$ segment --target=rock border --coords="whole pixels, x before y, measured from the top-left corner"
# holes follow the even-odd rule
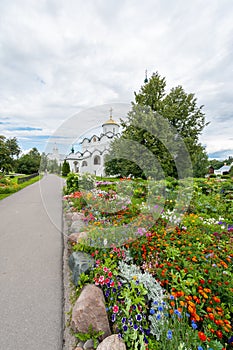
[[[72,307],[70,300],[70,296],[73,291],[73,287],[71,283],[71,272],[68,264],[69,252],[68,245],[68,241],[69,229],[67,220],[65,216],[64,209],[63,207],[63,242],[64,246],[63,253],[63,289],[64,293],[63,298],[63,345],[62,350],[72,350],[76,348],[77,339],[71,334],[70,327],[70,314]]]

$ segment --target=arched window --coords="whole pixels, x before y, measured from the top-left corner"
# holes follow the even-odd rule
[[[93,140],[93,142],[96,142],[96,137],[94,137]]]
[[[94,165],[102,164],[101,163],[101,161],[100,156],[95,156],[94,159]]]
[[[83,161],[82,163],[82,167],[84,167],[88,165],[87,162],[88,161]]]

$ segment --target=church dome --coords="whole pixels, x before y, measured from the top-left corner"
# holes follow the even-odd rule
[[[105,123],[104,122],[102,126],[107,125],[118,125],[119,126],[117,122],[112,119],[112,109],[110,109],[110,117]]]

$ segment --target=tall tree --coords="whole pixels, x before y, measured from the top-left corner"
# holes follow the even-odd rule
[[[70,166],[68,162],[65,160],[67,159],[65,159],[62,166],[62,176],[67,176],[70,172]]]
[[[204,171],[207,166],[207,156],[204,148],[199,142],[199,136],[206,125],[204,113],[202,111],[203,106],[198,107],[197,100],[193,94],[187,94],[181,86],[174,88],[167,94],[165,93],[166,83],[165,79],[156,72],[152,76],[149,81],[142,86],[139,93],[135,93],[135,103],[132,103],[132,109],[129,113],[126,121],[122,121],[123,132],[121,138],[113,142],[110,155],[106,157],[106,173],[112,173],[114,168],[115,173],[120,173],[122,168],[126,172],[127,165],[133,173],[138,173],[138,167],[129,167],[129,160],[120,159],[120,151],[117,155],[117,148],[120,148],[119,144],[125,139],[133,140],[140,144],[145,146],[149,151],[153,153],[157,160],[157,169],[160,165],[165,175],[180,176],[177,166],[178,162],[183,173],[182,176],[186,176],[190,175],[190,170],[185,174],[184,169],[187,165],[184,154],[188,153],[191,159],[195,176],[201,173],[197,163],[202,159],[202,164]],[[115,164],[112,156],[114,152],[115,156]],[[141,176],[144,172],[141,168]]]
[[[47,170],[48,166],[48,159],[47,155],[43,152],[41,155],[40,167],[40,171],[44,172],[45,171]]]
[[[19,155],[20,151],[20,147],[18,145],[16,137],[7,139],[4,135],[0,135],[0,171],[7,172],[8,172],[14,169],[15,165],[15,160]]]

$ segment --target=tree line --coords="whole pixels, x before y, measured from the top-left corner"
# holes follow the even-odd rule
[[[10,138],[0,135],[0,173],[7,173],[13,172],[23,174],[31,174],[39,172],[43,172],[48,171],[48,172],[60,174],[61,172],[61,165],[59,165],[56,159],[50,160],[44,152],[41,154],[35,146],[26,154],[21,154],[22,152],[20,148],[16,137]]]

